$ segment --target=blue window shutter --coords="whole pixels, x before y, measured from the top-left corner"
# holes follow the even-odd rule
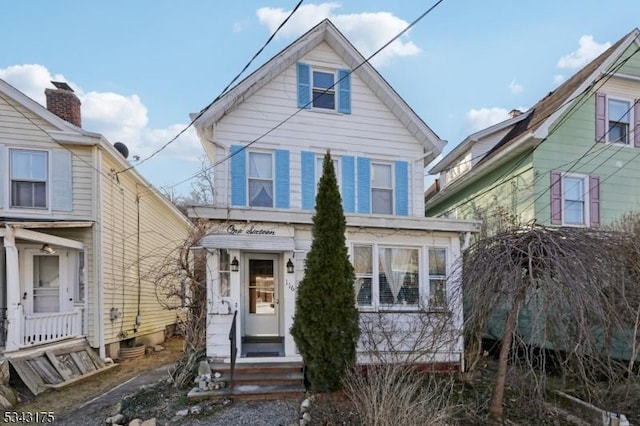
[[[371,203],[370,199],[371,195],[371,185],[370,162],[370,158],[358,157],[357,162],[357,209],[358,213],[363,213],[367,214],[371,212]]]
[[[351,114],[351,75],[349,70],[344,69],[340,69],[338,72],[338,81],[339,79],[338,88],[338,112],[346,114]]]
[[[290,206],[290,181],[289,158],[289,150],[275,150],[275,176],[276,180],[275,185],[275,200],[276,208],[284,208],[288,209]]]
[[[311,75],[310,66],[307,64],[299,62],[297,65],[297,96],[298,108],[311,108]]]
[[[301,183],[302,209],[309,210],[315,210],[315,155],[313,152],[303,151],[301,154]]]
[[[3,204],[5,191],[5,183],[4,179],[6,174],[7,180],[6,186],[8,186],[9,179],[8,172],[9,169],[8,164],[8,160],[6,160],[5,150],[5,146],[2,144],[0,144],[0,208],[3,208]]]
[[[343,209],[345,213],[355,213],[355,162],[353,156],[341,156],[342,170],[342,183],[341,187],[342,191],[342,197]]]
[[[238,206],[246,206],[247,191],[246,188],[247,183],[246,164],[246,150],[240,145],[231,145],[231,205]]]
[[[71,152],[65,149],[55,149],[52,151],[51,172],[51,188],[50,192],[51,206],[52,210],[69,212],[73,210],[72,171],[72,157]]]
[[[409,189],[408,180],[408,163],[405,161],[397,161],[395,164],[395,207],[396,215],[404,216],[408,216],[408,187]]]

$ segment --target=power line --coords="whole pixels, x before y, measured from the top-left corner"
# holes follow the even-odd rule
[[[116,172],[116,174],[123,173],[134,168],[142,164],[162,151],[186,132],[214,103],[220,99],[235,82],[246,70],[251,64],[270,43],[283,26],[285,25],[302,4],[304,0],[299,0],[298,2],[291,12],[286,18],[271,35],[263,45],[246,64],[242,69],[222,91],[217,97],[198,113],[196,117],[191,120],[189,124],[185,127],[175,136],[148,156],[138,162],[135,166],[132,165],[120,171]]]
[[[535,123],[535,126],[549,117],[569,103],[582,96],[589,91],[593,91],[587,96],[583,97],[573,104],[568,111],[542,141],[525,154],[523,154],[519,162],[500,176],[501,181],[487,189],[444,211],[440,215],[445,215],[468,204],[493,189],[506,183],[508,178],[516,177],[520,175],[510,176],[511,173],[532,153],[553,135],[569,117],[573,115],[577,109],[586,103],[596,92],[596,86],[602,87],[615,73],[618,70],[640,51],[640,46],[633,53],[610,69],[607,73],[597,79],[577,95],[569,99],[553,111],[545,116]],[[599,144],[602,140],[598,140],[583,154],[577,159],[564,164],[572,163],[576,164],[581,160],[587,157],[593,148]],[[541,176],[533,177],[532,188],[537,183]],[[547,190],[538,196],[533,202],[534,203],[549,190]]]
[[[331,90],[354,72],[369,62],[373,58],[408,31],[445,0],[437,0],[434,4],[421,14],[397,34],[382,46],[352,69],[347,72],[344,76],[336,81],[330,86],[316,95],[302,107],[298,107],[295,111],[271,128],[250,142],[204,169],[199,171],[186,179],[174,184],[163,187],[165,191],[187,182],[231,159],[234,156],[261,140],[286,123],[301,111],[312,105],[315,100]]]

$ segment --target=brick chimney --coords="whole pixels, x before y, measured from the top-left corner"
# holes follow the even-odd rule
[[[51,81],[56,88],[56,89],[47,88],[45,91],[47,109],[59,117],[73,124],[78,127],[81,127],[81,102],[69,85],[64,82],[59,82]]]

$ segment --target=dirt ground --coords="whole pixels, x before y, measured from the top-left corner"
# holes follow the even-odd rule
[[[35,397],[25,389],[20,393],[21,403],[12,410],[22,412],[49,411],[54,413],[56,418],[60,418],[72,410],[140,374],[174,362],[181,356],[183,347],[183,337],[175,336],[166,340],[162,345],[165,349],[161,351],[151,353],[135,359],[122,360],[119,365],[105,372],[88,378],[82,381],[58,390],[47,391]]]

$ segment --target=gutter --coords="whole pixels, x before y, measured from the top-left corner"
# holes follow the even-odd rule
[[[448,185],[430,199],[425,207],[428,211],[446,200],[458,190],[463,188],[474,179],[482,177],[522,153],[528,148],[536,145],[539,141],[535,139],[533,132],[527,132],[521,136],[518,140],[505,150],[499,155],[492,157],[485,163],[465,174]]]

